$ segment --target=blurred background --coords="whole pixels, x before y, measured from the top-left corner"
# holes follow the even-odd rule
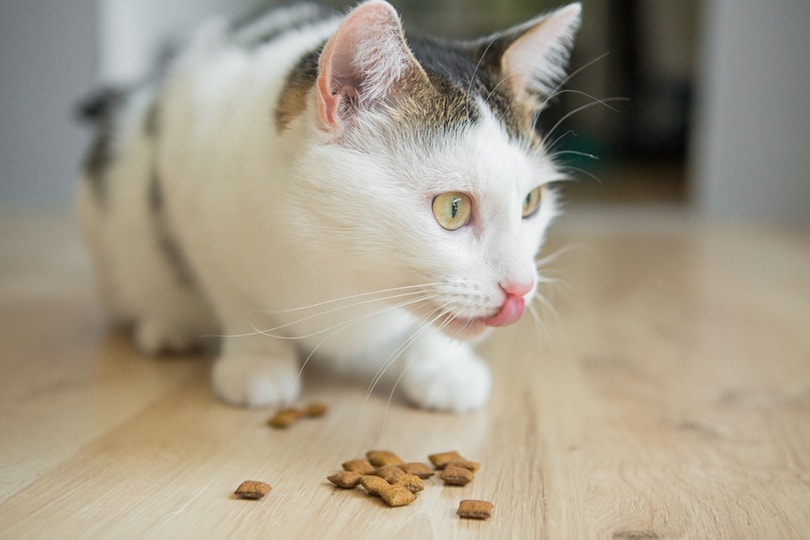
[[[806,0],[704,0],[584,0],[584,21],[570,67],[577,72],[558,99],[542,118],[543,129],[549,129],[577,181],[566,190],[570,205],[673,207],[720,219],[810,223],[810,178],[804,162],[810,139],[810,108],[805,101],[810,92],[810,3]],[[71,116],[77,101],[99,83],[130,83],[144,76],[159,57],[209,13],[242,14],[268,2],[251,0],[0,0],[0,212],[67,207],[90,133]],[[463,39],[501,30],[563,3],[540,0],[393,0],[409,31]],[[324,1],[344,11],[352,2]]]

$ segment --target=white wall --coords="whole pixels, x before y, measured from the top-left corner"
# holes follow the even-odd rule
[[[94,57],[94,0],[0,0],[0,212],[15,208],[63,205],[70,199],[75,183],[80,161],[90,133],[72,118],[74,105],[93,85]]]
[[[698,207],[708,215],[771,221],[810,221],[810,30],[810,0],[773,0],[767,1],[707,0],[704,22],[704,61],[692,144],[693,158],[693,187]]]
[[[127,82],[138,79],[150,71],[166,46],[187,36],[207,16],[214,14],[225,14],[230,15],[244,13],[256,6],[268,2],[260,0],[98,0],[99,18],[98,33],[100,46],[99,53],[99,79],[108,82]]]

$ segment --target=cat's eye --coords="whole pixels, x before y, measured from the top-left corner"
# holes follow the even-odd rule
[[[531,191],[526,197],[523,202],[522,211],[522,216],[524,219],[532,216],[536,214],[540,207],[542,191],[542,186],[540,186]]]
[[[432,206],[433,213],[440,226],[449,231],[455,231],[468,224],[471,218],[472,210],[472,202],[469,196],[463,193],[457,192],[449,192],[438,195],[433,199]]]

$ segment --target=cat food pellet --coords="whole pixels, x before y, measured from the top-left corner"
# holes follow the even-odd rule
[[[416,500],[416,495],[405,487],[396,485],[389,485],[389,486],[379,491],[379,495],[390,507],[398,507],[410,504]]]
[[[249,481],[243,481],[234,492],[235,495],[244,499],[260,499],[270,492],[272,488],[269,484],[261,481]]]
[[[388,482],[378,476],[372,475],[362,475],[361,478],[360,483],[367,492],[371,495],[379,495],[381,491],[386,489],[391,486]]]
[[[327,406],[322,403],[317,402],[309,404],[304,410],[303,413],[306,417],[315,418],[323,416],[327,411]]]
[[[369,475],[375,473],[375,468],[368,460],[362,459],[355,459],[343,463],[342,466],[345,471],[357,472],[362,475]]]
[[[476,462],[464,459],[456,461],[452,461],[445,466],[453,465],[467,469],[473,472],[473,473],[477,472],[480,467],[480,464]]]
[[[461,500],[457,513],[461,518],[480,519],[487,519],[491,517],[494,507],[493,503],[481,500]]]
[[[350,488],[354,488],[360,484],[361,478],[361,474],[350,471],[343,471],[327,477],[328,480],[338,487],[349,489]]]
[[[371,450],[366,453],[366,457],[373,466],[380,467],[391,464],[396,465],[402,464],[405,462],[393,452],[386,450]]]
[[[396,477],[407,475],[404,471],[396,465],[391,464],[376,468],[373,474],[382,478],[391,484]]]
[[[474,477],[474,473],[470,470],[466,468],[451,464],[445,467],[439,476],[446,484],[462,486],[466,485],[472,481]]]
[[[429,455],[428,457],[430,461],[436,468],[441,469],[446,468],[444,467],[453,462],[466,461],[463,457],[455,451],[450,452],[445,452]]]
[[[392,481],[392,485],[399,485],[404,487],[410,491],[414,493],[421,492],[424,488],[424,483],[420,477],[411,474],[407,474],[403,473],[402,475],[397,477]]]
[[[302,412],[296,409],[289,409],[278,412],[268,420],[267,424],[272,427],[277,428],[287,428],[299,420],[302,416]]]
[[[405,463],[399,465],[399,468],[403,470],[405,473],[417,476],[422,479],[426,479],[432,477],[435,473],[434,469],[427,465],[423,463]]]

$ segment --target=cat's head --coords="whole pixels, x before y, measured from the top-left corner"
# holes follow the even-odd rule
[[[334,273],[359,282],[370,290],[404,287],[397,302],[452,334],[473,338],[489,327],[509,325],[519,319],[535,293],[538,280],[535,258],[556,208],[550,183],[562,179],[536,130],[536,116],[562,77],[571,42],[580,20],[580,4],[573,4],[499,34],[475,41],[456,43],[406,38],[395,10],[384,1],[374,0],[359,5],[346,17],[319,54],[307,113],[298,121],[308,123],[316,142],[309,145],[299,167],[309,189],[301,190],[300,209],[312,234],[313,248],[323,251]]]

